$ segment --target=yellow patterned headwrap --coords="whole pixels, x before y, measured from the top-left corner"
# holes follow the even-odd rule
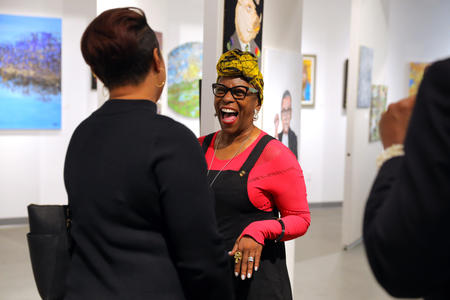
[[[222,54],[219,60],[216,67],[218,76],[216,81],[218,81],[220,77],[228,76],[235,77],[242,76],[259,91],[259,98],[262,105],[263,100],[263,85],[264,87],[263,77],[259,69],[258,64],[257,58],[253,54],[249,52],[244,52],[239,49],[234,49]]]

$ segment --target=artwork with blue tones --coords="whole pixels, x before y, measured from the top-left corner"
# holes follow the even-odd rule
[[[27,17],[0,14],[0,129],[61,129],[61,19],[55,18]]]
[[[171,109],[183,116],[190,118],[199,118],[199,81],[202,77],[202,68],[203,46],[201,42],[188,42],[176,48],[169,53],[168,62],[168,104]]]
[[[357,108],[369,108],[371,103],[372,93],[372,76],[373,62],[374,54],[373,49],[363,46],[360,47],[359,68],[358,86],[357,103]]]

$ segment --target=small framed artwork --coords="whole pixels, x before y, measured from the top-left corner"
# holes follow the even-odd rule
[[[413,62],[409,63],[410,70],[409,77],[409,96],[416,95],[418,91],[418,88],[422,80],[424,73],[426,69],[429,65],[429,63],[422,63]]]
[[[375,142],[380,140],[379,124],[381,117],[383,113],[386,109],[387,97],[388,87],[383,85],[371,85],[371,102],[370,111],[369,134],[369,143]]]
[[[316,74],[316,64],[317,62],[316,55],[303,55],[303,60],[302,83],[302,107],[314,107],[315,103],[315,96]]]
[[[343,77],[344,75],[343,88],[343,109],[345,110],[347,106],[347,97],[348,79],[348,71],[349,59],[346,59],[344,63],[344,70]]]
[[[364,46],[360,46],[359,61],[358,91],[357,98],[357,108],[369,108],[371,104],[372,88],[372,75],[374,55],[374,50],[370,48]]]

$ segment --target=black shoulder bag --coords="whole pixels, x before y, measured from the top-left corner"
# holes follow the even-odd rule
[[[67,205],[41,205],[29,204],[28,211],[30,231],[27,235],[29,250],[33,272],[38,291],[43,300],[60,300],[64,298],[65,290],[65,282],[70,264],[71,256],[71,242],[69,230],[71,221],[69,209]]]

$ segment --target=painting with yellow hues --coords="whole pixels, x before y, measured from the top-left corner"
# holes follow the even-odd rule
[[[189,42],[175,48],[169,53],[168,62],[168,104],[171,109],[181,115],[190,118],[199,118],[199,81],[202,76],[202,65],[203,45],[199,42]]]
[[[425,69],[428,67],[429,63],[416,63],[412,62],[408,65],[410,66],[409,81],[409,95],[411,96],[417,94],[419,86],[422,80]]]
[[[303,55],[303,59],[302,82],[302,106],[313,107],[315,103],[315,83],[316,61],[316,55]]]

